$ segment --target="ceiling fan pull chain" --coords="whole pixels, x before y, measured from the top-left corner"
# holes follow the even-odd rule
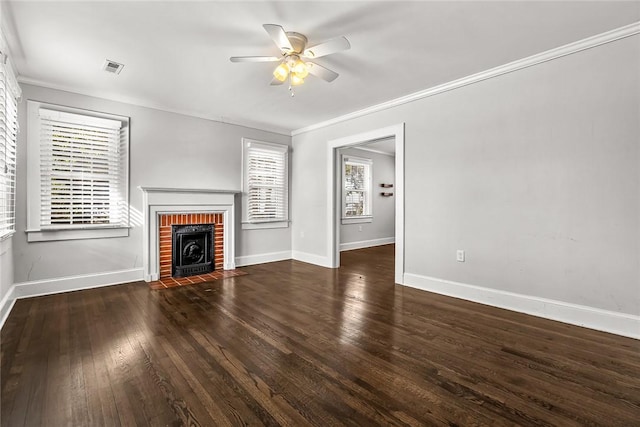
[[[290,96],[292,97],[296,96],[295,95],[293,88],[291,73],[289,75],[289,79],[290,83],[289,86]]]

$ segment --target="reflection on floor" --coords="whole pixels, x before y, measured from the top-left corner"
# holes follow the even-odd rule
[[[379,246],[361,249],[344,251],[340,252],[340,264],[343,270],[347,269],[352,272],[373,273],[378,275],[383,274],[392,282],[394,278],[395,258],[395,244],[388,244]]]

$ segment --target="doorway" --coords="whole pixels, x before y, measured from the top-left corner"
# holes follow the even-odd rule
[[[331,267],[336,268],[340,266],[340,228],[342,216],[342,161],[339,149],[360,146],[372,142],[393,138],[395,142],[395,180],[393,190],[395,203],[395,260],[394,277],[395,283],[403,284],[404,264],[404,123],[345,137],[329,141],[328,148],[328,211],[328,244]]]

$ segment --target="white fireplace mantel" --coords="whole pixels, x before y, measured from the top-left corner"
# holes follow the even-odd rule
[[[164,188],[139,186],[143,194],[143,262],[144,280],[148,282],[159,280],[159,228],[158,219],[160,214],[200,213],[222,213],[224,218],[223,267],[226,271],[235,268],[235,247],[234,243],[235,231],[235,196],[240,191],[230,190],[196,189],[184,188]]]

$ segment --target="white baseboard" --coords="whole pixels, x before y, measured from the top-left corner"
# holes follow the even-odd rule
[[[330,261],[327,256],[322,256],[294,250],[292,253],[292,259],[312,264],[328,268],[332,268]]]
[[[3,326],[16,300],[15,295],[15,285],[12,285],[0,302],[0,330]]]
[[[365,248],[391,244],[395,243],[395,237],[389,237],[385,238],[381,238],[369,240],[355,242],[343,243],[340,244],[340,252],[345,251]]]
[[[238,267],[266,263],[291,259],[292,255],[291,251],[283,251],[279,252],[275,252],[255,255],[242,256],[235,257],[235,265]]]
[[[157,273],[153,273],[155,274],[143,274],[143,280],[148,283],[148,282],[157,281],[159,280],[159,274]]]
[[[497,290],[425,276],[405,273],[403,283],[404,285],[427,291],[462,299],[549,319],[628,337],[640,339],[640,316],[616,312],[554,300]]]
[[[116,271],[93,274],[80,275],[26,282],[18,283],[14,284],[16,299],[47,295],[79,290],[119,284],[143,280],[143,268]]]

